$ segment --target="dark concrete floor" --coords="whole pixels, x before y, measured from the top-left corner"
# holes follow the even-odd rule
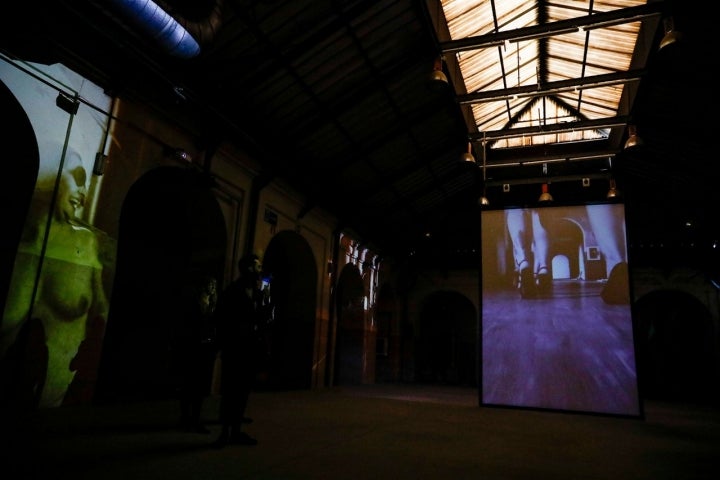
[[[63,407],[36,412],[8,437],[3,449],[6,466],[15,472],[2,478],[35,479],[307,479],[645,479],[717,479],[720,471],[720,412],[717,408],[646,402],[642,418],[483,407],[478,406],[476,389],[378,385],[309,391],[259,392],[252,395],[248,413],[255,421],[245,430],[260,441],[256,447],[231,446],[218,450],[211,446],[219,431],[216,419],[217,397],[207,399],[205,413],[211,434],[184,433],[176,428],[179,409],[174,401],[159,401],[106,406]]]

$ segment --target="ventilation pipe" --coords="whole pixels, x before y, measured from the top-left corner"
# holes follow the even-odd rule
[[[214,36],[221,23],[221,14],[222,0],[215,0],[210,3],[209,12],[204,18],[196,21],[191,21],[178,12],[169,13],[171,6],[169,1],[167,10],[152,0],[109,0],[109,3],[120,16],[143,34],[151,38],[163,51],[175,57],[186,59],[193,58],[200,54],[201,44],[211,40]]]

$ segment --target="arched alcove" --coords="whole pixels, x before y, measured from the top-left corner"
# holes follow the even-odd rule
[[[581,228],[576,222],[566,218],[559,218],[551,220],[547,225],[549,238],[551,238],[549,256],[552,260],[552,273],[554,279],[567,279],[578,278],[582,267],[580,258],[577,252],[582,251],[584,244],[584,238],[585,234]]]
[[[270,330],[270,365],[265,387],[275,389],[306,389],[311,387],[313,376],[318,273],[313,252],[306,240],[297,232],[286,230],[277,233],[270,241],[263,258],[263,268],[265,273],[271,275],[271,294],[275,312],[273,324]]]
[[[16,253],[31,201],[39,169],[39,153],[37,141],[30,121],[21,105],[4,83],[0,80],[0,106],[5,122],[3,129],[4,158],[3,175],[7,180],[0,192],[0,210],[3,221],[3,232],[0,237],[0,313],[4,310]]]
[[[427,296],[422,303],[418,321],[415,350],[415,382],[423,383],[473,386],[477,385],[477,370],[478,316],[474,305],[468,298],[458,292],[448,291],[438,291]]]
[[[165,397],[174,393],[175,385],[171,373],[170,351],[174,325],[180,313],[182,295],[188,283],[201,274],[222,278],[226,248],[226,229],[221,211],[212,191],[212,182],[207,176],[197,171],[172,167],[160,167],[145,174],[128,191],[120,216],[116,274],[103,350],[97,396],[101,401],[122,398]]]

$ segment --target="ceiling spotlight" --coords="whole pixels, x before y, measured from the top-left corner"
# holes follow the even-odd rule
[[[643,141],[637,134],[636,125],[628,125],[628,138],[625,143],[624,148],[629,149],[641,146],[643,145]]]
[[[660,43],[659,49],[663,49],[667,46],[677,42],[682,37],[682,33],[675,30],[674,27],[674,21],[672,17],[668,17],[663,19],[664,31],[664,35]]]
[[[172,155],[174,159],[182,161],[191,163],[192,161],[192,156],[185,150],[181,148],[177,148],[172,151]]]
[[[475,158],[472,153],[472,146],[471,142],[468,142],[467,146],[467,150],[461,155],[461,161],[465,162],[474,163],[476,162]]]
[[[609,189],[607,193],[607,197],[608,199],[612,199],[620,196],[620,193],[616,186],[616,184],[615,179],[611,178],[609,181]]]
[[[549,202],[553,201],[553,197],[552,196],[549,192],[549,187],[547,183],[543,183],[542,186],[542,192],[538,200],[540,202]]]
[[[443,70],[443,56],[438,56],[435,60],[432,71],[429,78],[429,82],[431,86],[443,86],[449,84],[448,79]]]

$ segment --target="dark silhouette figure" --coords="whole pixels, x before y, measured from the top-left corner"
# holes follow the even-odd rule
[[[221,396],[219,413],[222,430],[214,446],[222,447],[228,444],[256,445],[258,441],[241,430],[243,423],[250,423],[245,414],[249,397],[257,375],[261,355],[258,350],[260,345],[259,330],[262,322],[261,261],[256,255],[249,255],[239,260],[239,277],[228,286],[219,297],[215,317],[217,327],[222,367],[220,389]]]
[[[183,296],[183,310],[180,316],[182,320],[177,328],[176,359],[180,377],[181,428],[190,432],[211,433],[202,422],[201,418],[204,399],[209,395],[214,365],[217,353],[215,328],[213,317],[217,301],[217,282],[214,277],[205,276]]]

